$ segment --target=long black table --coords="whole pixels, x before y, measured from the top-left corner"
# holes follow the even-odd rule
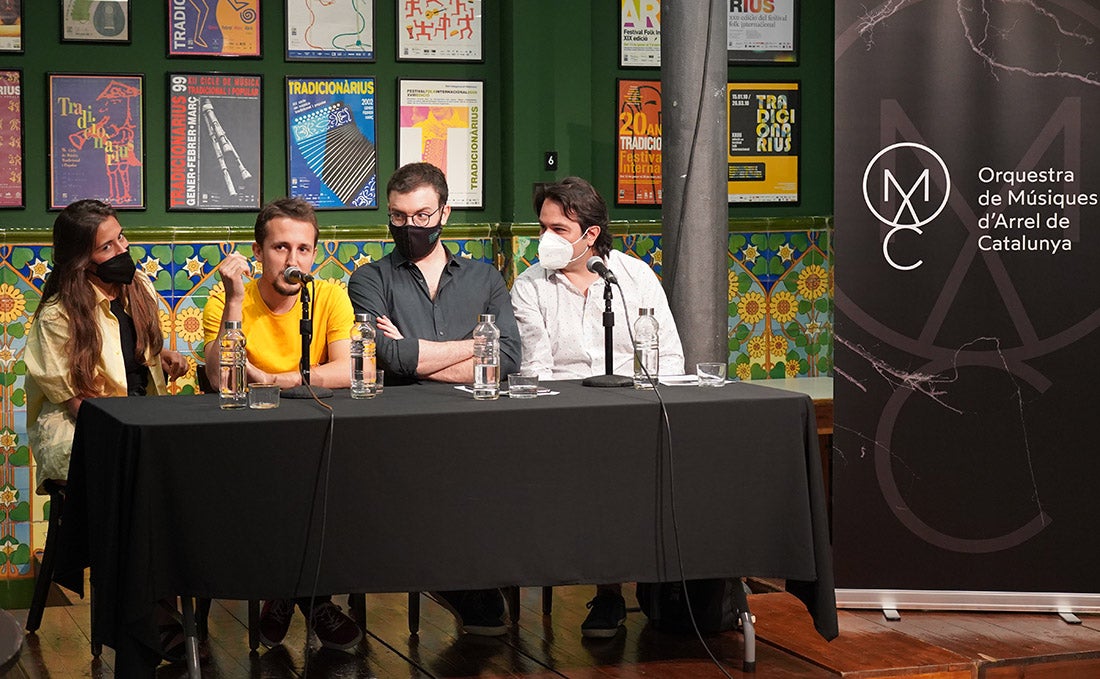
[[[84,402],[77,422],[58,580],[79,592],[82,567],[90,566],[95,598],[94,639],[117,648],[129,639],[156,644],[148,613],[158,599],[177,595],[243,599],[292,598],[318,593],[426,591],[507,586],[677,580],[703,578],[753,575],[788,579],[788,589],[804,601],[821,635],[837,636],[834,584],[813,405],[807,396],[744,382],[719,388],[662,387],[671,439],[669,447],[656,394],[628,389],[590,389],[573,382],[554,382],[558,395],[529,400],[474,401],[470,394],[440,383],[388,388],[374,400],[353,400],[338,390],[330,412],[310,400],[282,400],[279,409],[221,411],[216,396],[94,399]]]

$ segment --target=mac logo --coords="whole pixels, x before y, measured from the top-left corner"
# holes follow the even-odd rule
[[[923,235],[922,227],[936,218],[946,206],[951,187],[950,174],[942,158],[929,147],[913,142],[900,142],[884,148],[873,157],[865,169],[863,180],[863,195],[867,207],[878,220],[891,228],[883,239],[882,249],[885,260],[894,268],[903,271],[916,269],[924,260],[909,264],[899,264],[891,255],[890,246],[892,238],[900,231],[910,231]],[[911,149],[912,158],[905,158],[905,165],[913,166],[917,169],[902,171],[896,169],[899,164],[898,151],[902,149]],[[879,180],[877,190],[873,186],[875,179]]]

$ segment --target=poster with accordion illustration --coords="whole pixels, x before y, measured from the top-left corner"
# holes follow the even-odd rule
[[[261,101],[262,77],[257,75],[207,73],[203,74],[173,74],[169,76],[168,151],[168,210],[257,210],[261,202]]]
[[[61,209],[77,199],[96,198],[109,203],[117,209],[141,209],[145,207],[144,184],[143,97],[143,75],[75,74],[48,74],[50,183],[49,209]]]
[[[289,195],[302,198],[318,209],[352,209],[377,208],[376,104],[374,78],[309,78],[287,77]]]

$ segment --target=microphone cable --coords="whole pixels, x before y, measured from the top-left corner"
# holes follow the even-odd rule
[[[684,600],[693,629],[698,640],[711,661],[727,679],[733,679],[710,648],[699,629],[689,595],[687,582],[683,565],[676,508],[674,461],[671,427],[666,404],[658,386],[658,376],[651,376],[646,365],[635,357],[635,364],[640,367],[645,377],[652,385],[659,404],[660,418],[659,425],[663,423],[668,453],[670,511],[673,531],[674,551]],[[624,293],[621,286],[616,282],[624,312],[628,333],[632,346],[637,350]],[[658,430],[658,459],[662,448],[661,433]],[[738,577],[736,587],[744,586]],[[658,505],[656,514],[661,514]],[[658,541],[662,539],[659,534]],[[660,504],[660,498],[656,501]]]
[[[319,464],[319,479],[315,483],[305,536],[305,544],[295,589],[300,587],[307,566],[306,561],[313,528],[313,517],[316,506],[319,489],[323,489],[321,500],[321,520],[318,550],[309,599],[309,611],[306,615],[309,629],[312,633],[314,624],[314,605],[319,587],[320,570],[322,566],[327,523],[329,494],[335,419],[333,407],[319,398],[308,381],[302,373],[302,384],[307,390],[314,401],[328,412],[329,420],[322,448],[322,456],[323,472]],[[302,674],[303,679],[308,679],[311,650],[307,641]]]

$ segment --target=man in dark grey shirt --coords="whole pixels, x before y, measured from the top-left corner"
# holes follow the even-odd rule
[[[494,314],[500,333],[501,377],[517,371],[521,362],[521,342],[508,291],[499,272],[483,262],[454,257],[443,245],[440,235],[450,213],[447,182],[441,170],[427,163],[414,163],[398,168],[387,184],[390,230],[396,249],[379,261],[354,270],[349,282],[349,294],[356,312],[369,314],[377,318],[377,357],[389,383],[422,380],[459,383],[473,383],[473,331],[479,314]],[[498,589],[486,590],[437,592],[430,595],[455,615],[466,633],[493,636],[507,633],[503,597]]]
[[[350,276],[349,293],[356,313],[368,313],[378,319],[377,355],[380,367],[387,371],[387,380],[399,383],[421,379],[458,383],[473,383],[473,331],[479,314],[494,314],[500,334],[501,377],[518,371],[521,359],[521,343],[507,288],[499,272],[485,263],[453,256],[444,246],[439,235],[450,213],[446,181],[441,171],[428,163],[414,163],[398,169],[387,184],[390,230],[395,242],[395,250],[380,260],[359,268]]]

